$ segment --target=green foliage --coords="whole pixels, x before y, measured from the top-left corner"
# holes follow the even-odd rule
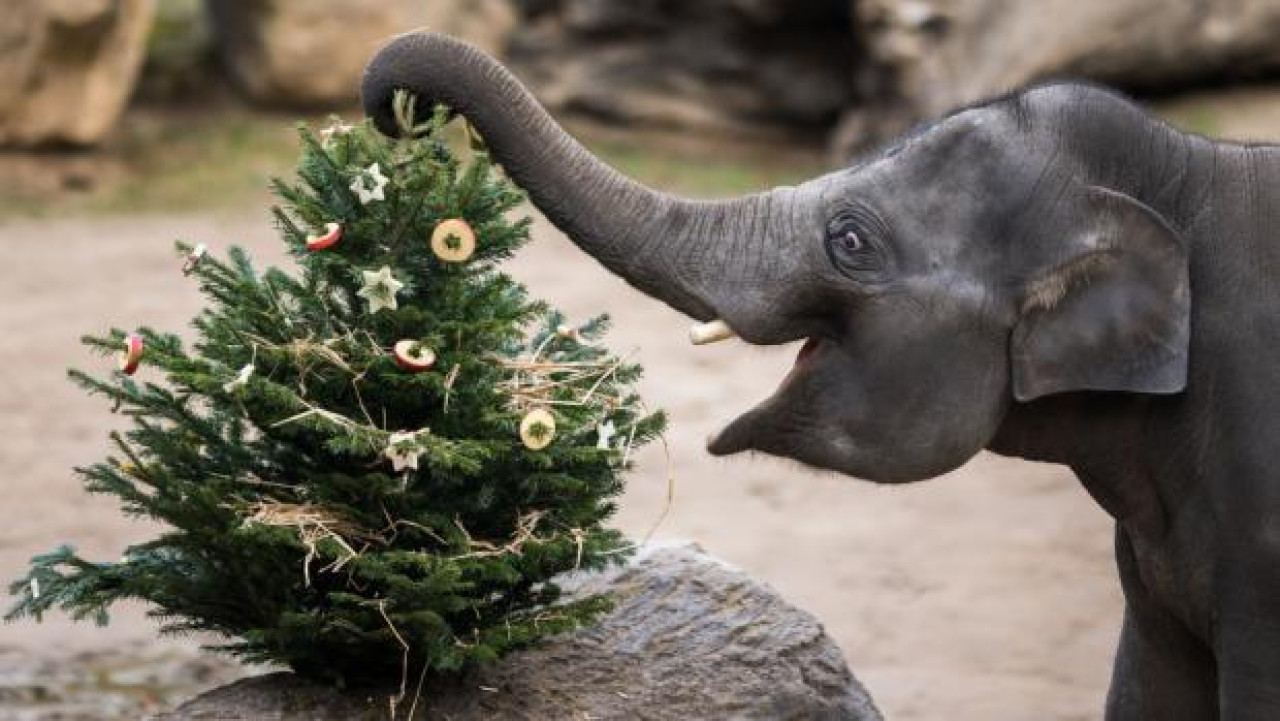
[[[274,211],[282,237],[297,260],[298,273],[255,269],[245,252],[233,247],[224,260],[205,254],[191,271],[210,303],[194,321],[195,339],[189,348],[175,335],[145,328],[141,379],[118,371],[103,379],[74,369],[70,377],[132,418],[132,429],[112,436],[113,456],[79,471],[89,491],[117,496],[125,513],[161,520],[168,530],[110,563],[89,562],[66,546],[34,558],[29,572],[10,586],[18,601],[6,618],[36,617],[55,608],[105,624],[109,606],[125,598],[148,600],[168,632],[215,631],[229,639],[220,648],[250,661],[283,663],[308,676],[346,685],[394,683],[407,673],[457,671],[595,618],[607,608],[607,598],[562,601],[554,577],[573,570],[601,568],[626,557],[628,543],[601,523],[612,514],[629,450],[661,433],[662,415],[648,414],[630,388],[641,372],[597,345],[608,324],[602,316],[574,330],[497,267],[528,239],[529,220],[507,218],[523,199],[480,150],[464,162],[439,140],[449,116],[441,109],[406,140],[390,141],[366,126],[329,132],[324,140],[303,129],[298,181],[274,186],[284,205]],[[477,232],[477,251],[467,262],[447,263],[435,256],[428,241],[438,222],[462,218]],[[375,310],[360,294],[365,273],[385,266],[403,283],[395,308]],[[540,451],[521,443],[520,420],[539,407],[554,414],[555,440]],[[422,373],[399,367],[391,349],[401,339],[435,351],[435,366]],[[363,202],[352,186],[367,183],[374,163],[388,179],[383,198]],[[341,241],[325,250],[307,250],[306,241],[329,223],[341,225]],[[119,351],[127,334],[117,330],[83,340],[105,355]],[[618,431],[609,443],[601,426]]]

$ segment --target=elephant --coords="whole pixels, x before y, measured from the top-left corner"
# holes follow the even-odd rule
[[[477,127],[496,159],[543,213],[580,248],[633,286],[699,322],[722,321],[747,344],[772,345],[804,340],[794,367],[773,394],[712,437],[707,450],[719,456],[754,450],[879,483],[906,483],[932,478],[956,468],[981,451],[1067,465],[1115,523],[1115,552],[1126,605],[1106,708],[1107,719],[1280,719],[1280,148],[1222,142],[1177,130],[1115,91],[1078,81],[1046,82],[963,107],[832,173],[792,186],[727,200],[693,200],[654,191],[617,173],[571,138],[502,64],[462,41],[426,32],[396,37],[371,60],[361,84],[365,111],[379,130],[394,135],[393,92],[408,89],[420,104],[444,103]]]

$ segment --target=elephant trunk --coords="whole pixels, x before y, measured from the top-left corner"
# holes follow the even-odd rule
[[[725,201],[692,201],[657,192],[629,179],[600,161],[569,135],[547,113],[520,82],[491,57],[465,42],[429,32],[401,35],[380,51],[368,65],[361,88],[365,110],[382,132],[393,135],[398,132],[393,111],[393,92],[401,89],[413,92],[423,110],[439,102],[464,115],[481,133],[494,156],[512,178],[528,192],[533,203],[580,248],[638,289],[701,321],[724,315],[734,329],[750,338],[758,315],[741,296],[743,286],[766,287],[769,276],[780,272],[778,262],[761,251],[771,227],[781,221],[782,190]],[[749,285],[736,279],[752,278]]]

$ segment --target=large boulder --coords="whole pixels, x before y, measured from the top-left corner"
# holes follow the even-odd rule
[[[1248,78],[1280,70],[1280,4],[1272,0],[1223,0],[1212,2],[1172,2],[1164,0],[851,0],[867,56],[866,62],[876,68],[881,82],[846,121],[840,144],[851,149],[899,131],[906,124],[1046,78],[1081,77],[1137,91],[1165,90],[1213,80]]]
[[[740,134],[766,134],[781,128],[827,129],[853,98],[850,9],[846,4],[829,0],[700,0],[696,2],[672,2],[665,0],[522,0],[524,21],[512,35],[507,56],[519,75],[528,81],[537,96],[554,111],[568,110],[623,124],[725,130]]]
[[[330,107],[353,103],[358,99],[359,83],[365,63],[383,43],[396,34],[423,27],[462,37],[493,51],[500,50],[506,34],[514,24],[514,11],[505,0],[207,0],[218,53],[233,80],[251,99],[265,104],[302,107]]]
[[[100,140],[114,124],[132,91],[144,55],[147,33],[155,11],[154,0],[18,0],[5,4],[0,16],[0,145],[29,146],[52,144],[90,145]]]
[[[612,592],[618,605],[602,622],[511,655],[466,678],[425,688],[417,705],[424,718],[457,721],[554,721],[560,719],[632,720],[689,719],[880,721],[880,714],[847,667],[839,649],[812,615],[793,607],[766,586],[691,547],[650,546],[626,569],[577,579],[565,585],[571,595]],[[167,721],[214,719],[233,721],[354,721],[387,706],[391,691],[347,696],[284,673],[246,679],[200,696],[160,719]],[[413,683],[398,707],[404,711],[413,704]]]

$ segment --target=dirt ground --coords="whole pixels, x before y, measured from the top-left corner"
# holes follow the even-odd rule
[[[668,410],[676,500],[657,537],[695,540],[711,552],[748,570],[821,618],[846,652],[850,665],[891,721],[1002,721],[1095,719],[1100,717],[1122,607],[1111,557],[1111,524],[1065,469],[983,455],[945,478],[907,487],[879,487],[763,457],[710,458],[701,447],[714,429],[772,390],[790,364],[795,349],[757,349],[734,343],[694,349],[685,341],[686,320],[605,273],[543,222],[533,243],[510,267],[533,291],[579,319],[606,310],[617,320],[611,345],[634,350],[649,372],[642,388],[649,404]],[[65,381],[65,367],[106,368],[110,362],[90,355],[76,342],[80,334],[112,326],[181,329],[201,305],[193,284],[180,275],[171,242],[178,237],[219,250],[242,243],[264,262],[282,260],[266,213],[255,205],[246,211],[119,219],[0,221],[0,468],[0,582],[16,577],[30,555],[71,540],[91,557],[113,558],[129,543],[148,538],[155,528],[120,516],[111,499],[85,496],[69,469],[99,459],[106,451],[105,432],[120,420]],[[136,607],[119,612],[105,630],[57,618],[0,627],[0,719],[131,717],[243,672],[237,666],[196,654],[196,639],[155,639],[154,628]],[[1269,90],[1261,100],[1249,92],[1173,102],[1165,111],[1196,131],[1233,136],[1275,137],[1280,94]],[[663,511],[666,494],[666,458],[656,444],[641,454],[617,523],[633,535],[643,535]],[[115,706],[101,708],[106,688]]]

